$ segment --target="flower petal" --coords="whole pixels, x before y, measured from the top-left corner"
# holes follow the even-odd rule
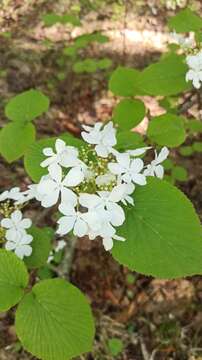
[[[8,218],[5,218],[1,220],[1,226],[8,229],[12,227],[13,225],[13,224],[12,220]]]
[[[5,249],[9,251],[14,250],[16,247],[16,243],[15,243],[11,241],[7,241],[5,245]]]
[[[18,224],[21,220],[22,218],[22,214],[20,210],[15,210],[11,215],[11,220],[16,224]]]
[[[55,143],[55,147],[57,154],[58,154],[65,150],[66,146],[66,144],[63,140],[59,139],[57,139]]]
[[[54,205],[58,202],[60,192],[58,191],[60,190],[56,190],[52,193],[44,196],[41,201],[41,205],[46,208],[50,207]]]
[[[23,219],[20,223],[20,227],[26,229],[30,228],[32,224],[32,221],[31,220],[26,218],[27,219]]]
[[[63,203],[71,206],[74,207],[77,205],[77,195],[71,190],[64,187],[63,187],[61,191],[61,203]]]
[[[84,194],[80,194],[79,198],[79,202],[83,207],[91,209],[96,207],[100,205],[102,201],[98,195],[92,194],[82,193]]]
[[[107,204],[107,210],[109,211],[110,215],[110,221],[112,225],[117,226],[121,226],[123,223],[125,219],[125,215],[123,210],[121,206],[115,203],[111,203],[113,202]]]
[[[103,245],[106,251],[110,251],[113,247],[113,239],[109,237],[110,238],[104,238],[102,239]]]
[[[75,221],[76,221],[76,216],[64,216],[60,218],[57,223],[58,223],[59,226],[57,230],[57,234],[62,235],[64,235],[68,233],[73,229]]]
[[[85,221],[80,218],[77,218],[77,219],[74,226],[74,231],[73,229],[74,235],[75,235],[79,237],[82,237],[88,233],[88,226]]]
[[[139,185],[146,185],[146,176],[142,174],[134,174],[132,177],[133,182]]]
[[[83,180],[84,178],[84,174],[80,167],[75,167],[71,169],[70,170],[63,181],[63,185],[73,187],[71,186],[76,186],[80,184]]]
[[[99,144],[95,146],[95,150],[98,156],[105,158],[108,156],[109,152],[106,146],[102,145],[103,144]]]

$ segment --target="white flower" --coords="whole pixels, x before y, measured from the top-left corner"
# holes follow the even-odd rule
[[[100,218],[99,223],[104,222],[110,222],[113,226],[118,226],[122,225],[125,219],[125,215],[123,210],[120,205],[116,204],[122,199],[122,193],[113,188],[112,192],[106,191],[98,191],[98,195],[85,193],[80,195],[79,199],[79,203],[84,207],[90,210],[91,216],[93,213],[93,211],[98,214],[98,218]],[[95,215],[95,226],[97,226],[96,219]],[[87,216],[89,215],[84,215]],[[92,223],[91,226],[92,228]]]
[[[61,139],[57,139],[55,143],[55,146],[56,154],[51,147],[43,149],[43,154],[48,157],[48,158],[41,162],[41,167],[48,167],[53,166],[57,167],[57,165],[60,165],[64,167],[73,167],[77,165],[78,161],[78,149],[72,146],[67,146],[65,142]]]
[[[190,79],[193,83],[193,86],[198,89],[200,88],[202,80],[202,52],[201,50],[198,54],[194,55],[188,55],[186,58],[187,65],[188,65],[190,69],[187,73],[186,75],[186,79],[187,83]]]
[[[110,122],[102,128],[103,124],[99,122],[97,123],[96,123],[94,127],[84,126],[83,127],[86,132],[84,130],[81,134],[83,138],[86,142],[91,144],[97,146],[95,146],[95,150],[98,156],[106,158],[110,153],[114,152],[113,151],[113,146],[117,144],[116,135],[116,130],[113,126],[113,122]]]
[[[87,234],[88,232],[88,227],[87,223],[83,220],[83,214],[80,212],[75,210],[75,208],[71,206],[67,205],[63,203],[59,207],[60,212],[65,215],[61,217],[58,221],[59,226],[57,232],[59,235],[63,235],[69,233],[72,229],[74,234],[75,235],[81,237]]]
[[[64,247],[68,244],[63,240],[59,240],[55,249],[56,254],[58,251],[59,253],[59,251],[64,249]]]
[[[95,181],[98,186],[108,185],[110,184],[116,180],[116,176],[113,174],[109,172],[108,172],[105,174],[97,176]]]
[[[73,204],[71,206],[75,206],[77,202],[77,197],[75,193],[67,187],[72,187],[76,186],[82,182],[84,175],[81,169],[76,167],[71,169],[68,173],[63,180],[63,176],[61,167],[57,167],[57,172],[56,169],[51,167],[49,170],[49,176],[47,176],[41,180],[37,187],[37,191],[42,197],[41,205],[45,207],[50,207],[57,203],[61,194],[61,202]]]
[[[167,148],[168,147],[163,147],[158,155],[156,151],[155,152],[155,158],[152,162],[151,160],[151,164],[147,165],[146,169],[144,171],[145,176],[155,176],[155,174],[158,178],[162,179],[164,174],[164,169],[162,165],[159,165],[168,157],[169,151]]]
[[[11,217],[9,218],[5,218],[1,220],[1,226],[7,229],[6,232],[6,239],[10,241],[14,241],[16,237],[18,237],[19,232],[20,234],[25,233],[25,229],[27,229],[31,227],[32,222],[30,219],[24,218],[23,220],[22,216],[22,212],[18,210],[15,210],[11,215]]]
[[[194,40],[191,36],[187,37],[184,36],[184,35],[177,33],[175,31],[171,33],[170,34],[172,42],[176,43],[177,44],[183,48],[192,48],[194,45]]]
[[[132,182],[140,185],[144,185],[146,184],[146,180],[145,175],[139,173],[143,170],[144,164],[142,160],[138,158],[139,159],[131,159],[129,154],[127,153],[123,153],[121,154],[117,154],[116,157],[117,162],[115,163],[109,163],[108,166],[109,169],[113,174],[118,175],[121,180],[127,183],[131,183]]]
[[[20,192],[20,188],[19,187],[15,187],[13,188],[9,191],[7,191],[7,190],[3,192],[0,196],[0,202],[3,201],[7,200],[22,201],[24,200],[24,197],[23,193]]]
[[[32,242],[33,238],[33,237],[25,232],[18,232],[14,239],[12,240],[8,240],[5,245],[6,250],[10,251],[13,250],[18,257],[22,259],[25,257],[23,256],[30,256],[32,252],[32,248],[29,244]]]
[[[117,191],[118,191],[122,194],[120,200],[124,205],[127,205],[127,203],[134,205],[134,201],[132,197],[130,195],[134,192],[135,188],[135,185],[132,183],[121,183],[116,186]]]
[[[27,190],[21,193],[22,197],[14,203],[17,204],[15,205],[22,204],[29,201],[33,199],[38,199],[36,200],[40,201],[42,200],[42,196],[37,192],[37,184],[33,184],[29,185]]]

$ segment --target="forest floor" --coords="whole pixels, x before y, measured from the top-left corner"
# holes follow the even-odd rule
[[[0,128],[5,124],[4,106],[9,97],[31,88],[39,88],[51,98],[51,105],[49,113],[37,120],[38,138],[54,135],[67,131],[79,137],[82,123],[91,124],[98,120],[103,121],[110,117],[117,100],[106,88],[111,70],[120,64],[141,69],[158,59],[161,54],[166,51],[169,35],[166,23],[168,16],[174,14],[173,10],[168,9],[158,1],[126,1],[126,6],[122,6],[119,0],[94,9],[82,7],[81,27],[57,25],[48,28],[44,26],[41,20],[41,13],[51,12],[66,13],[74,6],[75,12],[77,1],[14,0],[8,1],[2,0],[0,7]],[[133,273],[116,263],[110,255],[104,251],[100,243],[82,239],[76,243],[70,274],[71,281],[87,295],[91,303],[96,317],[97,329],[94,352],[80,358],[80,360],[109,360],[115,358],[110,355],[107,346],[108,339],[114,337],[120,338],[124,345],[123,352],[115,359],[124,360],[202,360],[202,280],[200,276],[172,281],[158,280]],[[63,47],[71,44],[73,38],[81,34],[99,30],[110,38],[106,44],[95,44],[84,50],[80,56],[98,58],[109,57],[114,65],[110,70],[89,74],[77,74],[72,71],[72,64],[62,54]],[[188,182],[177,184],[192,201],[200,216],[202,216],[202,163],[199,155],[181,157],[178,152],[172,152],[177,164],[187,167],[188,173]],[[8,315],[0,313],[0,360],[23,360],[34,359],[21,349],[16,337],[13,324],[13,312]],[[24,188],[31,182],[25,173],[22,160],[10,165],[0,158],[0,190],[18,185]],[[143,100],[147,103],[152,114],[159,114],[162,110],[154,99],[146,96]],[[194,114],[202,118],[202,111],[194,105],[186,115]],[[51,220],[42,215],[38,225],[42,226]],[[198,11],[202,11],[202,4],[197,0],[194,4]],[[37,209],[31,207],[28,212],[35,218]],[[146,121],[138,130],[144,133]]]

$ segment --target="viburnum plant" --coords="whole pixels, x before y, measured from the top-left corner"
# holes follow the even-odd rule
[[[40,280],[38,269],[54,264],[55,256],[75,237],[87,237],[93,241],[101,241],[105,249],[121,264],[148,276],[170,279],[202,273],[202,242],[200,221],[191,203],[182,192],[171,184],[168,177],[164,180],[164,167],[179,175],[179,169],[168,159],[169,149],[177,147],[184,143],[190,120],[179,114],[180,107],[170,105],[170,98],[191,90],[191,83],[187,82],[190,78],[196,86],[201,82],[200,72],[189,73],[187,56],[194,56],[184,52],[184,41],[182,54],[177,44],[177,54],[173,49],[162,57],[159,62],[148,67],[141,72],[133,68],[118,67],[110,77],[109,88],[115,95],[123,97],[113,111],[112,119],[105,123],[97,122],[94,126],[84,125],[81,134],[81,139],[66,133],[54,137],[35,140],[35,127],[32,121],[49,109],[49,99],[38,90],[29,90],[12,98],[6,106],[5,113],[10,121],[0,132],[0,153],[10,163],[24,156],[25,170],[33,181],[24,192],[17,186],[0,193],[0,311],[6,311],[17,305],[15,323],[16,332],[24,348],[38,358],[46,360],[67,360],[91,350],[95,331],[93,316],[87,300],[80,290],[62,278]],[[26,218],[30,203],[38,202],[40,208],[52,208],[53,229],[47,226],[39,229],[33,219]],[[188,31],[198,31],[202,26],[202,19],[188,10],[183,10],[169,22],[182,26],[189,26]],[[139,97],[146,94],[152,96],[161,96],[159,100],[165,107],[165,114],[153,118]],[[131,130],[142,121],[146,114],[150,119],[148,129],[144,137]],[[194,128],[200,128],[200,122],[195,119]],[[184,20],[189,13],[189,22]]]

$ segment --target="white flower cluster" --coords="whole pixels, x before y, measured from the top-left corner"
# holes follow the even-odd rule
[[[103,244],[106,250],[111,250],[113,246],[113,240],[125,241],[125,239],[117,235],[116,228],[122,225],[125,219],[125,214],[122,204],[134,206],[134,201],[132,195],[135,190],[136,185],[145,186],[147,181],[146,176],[152,176],[163,177],[164,171],[161,164],[168,156],[168,150],[165,146],[158,155],[155,151],[155,158],[150,164],[145,165],[141,157],[137,157],[144,154],[151,147],[145,147],[120,153],[113,147],[117,144],[116,135],[116,130],[111,122],[105,125],[99,122],[92,127],[88,126],[84,126],[84,130],[81,135],[87,144],[80,150],[72,146],[68,146],[63,140],[57,139],[55,145],[55,151],[51,148],[47,148],[43,149],[43,153],[47,158],[41,163],[41,167],[47,168],[47,175],[43,176],[38,184],[34,185],[30,185],[28,190],[22,193],[17,190],[13,191],[17,196],[12,195],[12,199],[18,204],[26,203],[29,200],[35,198],[39,201],[43,207],[50,207],[57,204],[61,215],[58,221],[58,225],[57,234],[62,236],[72,231],[74,235],[80,237],[87,236],[92,240],[98,237],[102,238]],[[5,192],[1,195],[0,199],[11,199],[11,191]],[[5,227],[5,218],[2,223]]]
[[[24,218],[23,220],[22,212],[18,210],[15,210],[11,215],[11,217],[2,219],[1,223],[1,227],[5,228],[6,230],[5,236],[7,241],[6,240],[5,248],[8,250],[14,250],[17,256],[22,259],[25,256],[30,256],[32,252],[32,248],[30,245],[31,241],[32,243],[33,237],[29,234],[27,234],[26,229],[30,228],[32,223],[30,219]]]
[[[174,43],[178,45],[183,49],[189,49],[195,46],[194,33],[190,33],[189,36],[184,36],[183,34],[177,33],[175,31],[171,33],[170,32],[170,36],[172,43]]]
[[[198,89],[201,87],[202,79],[202,50],[197,53],[198,54],[192,55],[188,55],[186,58],[186,62],[189,67],[189,70],[186,75],[186,80],[187,82],[191,80],[195,88]]]

